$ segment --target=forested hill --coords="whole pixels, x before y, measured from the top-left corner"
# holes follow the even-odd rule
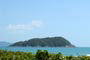
[[[14,46],[23,47],[30,46],[35,47],[39,46],[37,47],[76,47],[69,42],[69,41],[62,37],[49,37],[45,38],[35,38],[25,41],[23,41],[17,42],[9,46]]]

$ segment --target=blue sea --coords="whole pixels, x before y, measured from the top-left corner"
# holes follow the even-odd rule
[[[53,47],[0,47],[1,50],[6,50],[13,51],[17,51],[28,52],[32,52],[33,54],[37,52],[37,50],[40,50],[38,49],[43,50],[48,50],[50,52],[48,53],[52,53],[56,54],[60,52],[65,56],[81,56],[85,55],[90,54],[90,47],[83,47],[71,48],[67,48]]]

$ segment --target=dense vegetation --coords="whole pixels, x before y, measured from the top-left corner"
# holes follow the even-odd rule
[[[47,46],[52,47],[74,47],[74,45],[72,45],[69,41],[62,37],[50,37],[52,38],[48,37],[46,38],[35,38],[25,41],[17,42],[11,45],[12,46],[32,46],[32,47],[36,46],[34,47],[38,46],[43,47]]]
[[[90,57],[88,56],[76,56],[78,57],[72,56],[64,56],[60,53],[56,54],[49,54],[47,50],[41,51],[42,50],[38,50],[36,54],[32,54],[31,52],[15,52],[3,50],[0,50],[0,60],[90,60]]]

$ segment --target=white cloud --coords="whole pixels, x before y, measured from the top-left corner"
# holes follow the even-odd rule
[[[7,30],[14,31],[23,31],[32,30],[36,28],[38,28],[42,26],[43,22],[38,20],[33,20],[31,23],[27,24],[19,24],[13,25],[15,24],[9,24],[7,28],[9,29]]]
[[[32,26],[30,25],[19,24],[15,25],[9,24],[8,27],[8,29],[13,30],[32,30]]]
[[[33,20],[32,22],[32,26],[36,27],[40,27],[42,25],[42,21]]]

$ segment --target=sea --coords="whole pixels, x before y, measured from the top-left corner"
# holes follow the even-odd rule
[[[12,51],[17,52],[15,51],[28,52],[32,52],[34,55],[37,51],[38,50],[48,50],[49,53],[56,54],[60,52],[61,53],[65,56],[85,56],[90,55],[90,47],[80,47],[70,48],[56,47],[9,47],[3,46],[5,47],[0,47],[0,50],[5,50]]]

